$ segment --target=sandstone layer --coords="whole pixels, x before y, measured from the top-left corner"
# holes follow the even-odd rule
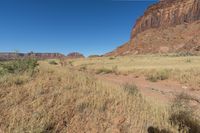
[[[143,16],[138,19],[133,29],[132,29],[130,41],[124,45],[121,46],[112,52],[106,55],[123,55],[131,53],[152,53],[178,52],[185,51],[194,52],[198,52],[200,45],[200,0],[161,0],[161,1],[149,7],[145,12]]]

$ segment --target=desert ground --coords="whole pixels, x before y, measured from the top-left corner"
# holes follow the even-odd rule
[[[47,60],[36,60],[30,59],[2,62],[0,64],[0,123],[0,132],[12,133],[13,132],[19,133],[23,132],[40,133],[54,132],[83,133],[200,133],[200,118],[199,114],[200,106],[200,56],[172,54],[168,55],[157,55],[133,55],[117,57],[99,57],[61,60],[57,59]]]

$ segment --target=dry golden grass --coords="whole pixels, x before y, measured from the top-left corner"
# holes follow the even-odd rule
[[[117,67],[118,72],[121,74],[130,74],[132,73],[144,75],[148,77],[149,76],[157,76],[157,75],[162,77],[162,74],[164,74],[165,78],[170,78],[170,79],[179,81],[182,83],[188,84],[196,87],[200,87],[200,56],[180,56],[170,55],[166,56],[156,55],[132,55],[134,56],[113,57],[112,58],[108,57],[99,57],[95,58],[79,59],[71,60],[73,66],[77,67],[84,66],[88,69],[97,71],[103,68],[103,69],[110,70],[112,71],[115,66],[115,68]]]
[[[63,67],[57,65],[51,65],[47,62],[40,62],[39,71],[34,75],[36,75],[22,84],[17,84],[13,83],[6,86],[4,84],[0,84],[0,131],[8,133],[14,132],[19,133],[28,132],[32,133],[45,132],[67,132],[71,133],[84,132],[100,132],[104,133],[117,132],[143,133],[147,132],[148,127],[151,126],[156,128],[169,130],[175,132],[175,127],[171,126],[169,120],[170,115],[167,106],[157,104],[148,102],[143,98],[137,90],[137,86],[120,86],[98,80],[90,75]],[[27,75],[25,74],[20,76],[22,77]]]
[[[13,132],[18,133],[28,132],[33,133],[59,132],[80,133],[84,132],[93,133],[97,132],[104,133],[118,132],[125,133],[146,133],[149,127],[150,127],[156,130],[170,131],[174,133],[178,132],[178,125],[171,125],[170,119],[171,117],[169,105],[161,105],[155,101],[150,101],[143,98],[135,85],[128,85],[122,86],[107,82],[95,79],[92,75],[65,67],[49,64],[49,61],[41,61],[37,72],[31,77],[26,73],[19,75],[7,75],[3,81],[9,81],[9,84],[0,81],[0,132],[13,133]],[[13,79],[17,79],[20,78],[21,82],[16,84]],[[1,79],[5,77],[0,77]]]

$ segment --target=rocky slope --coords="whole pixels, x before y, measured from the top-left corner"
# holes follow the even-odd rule
[[[200,0],[162,0],[159,2],[149,7],[145,12],[143,16],[138,19],[132,31],[130,41],[124,45],[121,46],[114,51],[107,55],[122,55],[130,53],[148,53],[167,52],[188,51],[195,52],[199,50],[200,44]]]

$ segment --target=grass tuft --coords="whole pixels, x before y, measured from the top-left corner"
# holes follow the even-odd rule
[[[159,80],[165,80],[169,78],[169,71],[165,70],[161,70],[163,71],[159,71],[147,74],[147,80],[148,80],[152,82],[157,82]]]
[[[114,57],[109,57],[109,60],[114,60],[116,58]]]
[[[51,60],[50,59],[49,64],[54,65],[58,65],[58,64],[55,60]]]
[[[197,116],[196,111],[190,104],[190,99],[191,101],[192,97],[184,93],[182,93],[176,97],[171,107],[171,114],[170,118],[169,118],[172,124],[173,125],[177,125],[180,132],[193,133],[199,133],[200,131],[200,121]]]
[[[124,91],[131,95],[138,95],[139,91],[136,85],[135,84],[129,85],[131,84],[126,84],[123,89],[124,89]]]
[[[101,68],[97,70],[96,73],[97,74],[108,74],[114,72],[110,69],[105,68]]]

